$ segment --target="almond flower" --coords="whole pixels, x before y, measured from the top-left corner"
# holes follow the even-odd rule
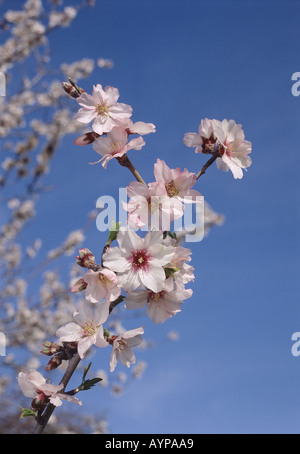
[[[215,154],[217,157],[216,163],[218,168],[227,171],[230,169],[235,179],[241,179],[243,176],[243,170],[251,165],[251,159],[248,155],[251,153],[252,147],[251,142],[245,140],[245,136],[241,125],[232,120],[228,120],[224,119],[223,121],[205,119],[201,121],[199,128],[199,133],[188,133],[184,135],[183,141],[187,147],[195,147],[195,153]]]
[[[182,201],[187,197],[196,197],[202,195],[197,191],[191,189],[196,182],[196,173],[191,173],[185,168],[182,172],[179,168],[171,169],[163,160],[157,159],[157,161],[154,165],[154,174],[157,182],[162,182],[165,187],[166,195],[170,198],[176,198]]]
[[[167,277],[164,288],[169,291],[176,290],[184,290],[186,284],[194,280],[194,267],[188,264],[191,260],[191,250],[182,246],[175,246],[174,249],[174,255],[172,261],[165,266],[165,270]],[[175,245],[176,241],[167,236],[163,241],[163,244],[168,245]]]
[[[150,195],[149,188],[142,183],[135,181],[131,182],[127,188],[127,194],[130,202],[126,203],[122,200],[123,208],[129,213],[128,215],[127,222],[129,227],[134,229],[138,228],[142,228],[143,226],[148,225],[151,214],[150,207]]]
[[[170,262],[174,255],[174,248],[162,245],[163,233],[159,231],[150,232],[143,238],[139,237],[134,231],[123,229],[119,231],[117,239],[120,247],[113,247],[107,250],[103,257],[103,265],[118,273],[118,281],[125,291],[131,291],[142,285],[156,292],[161,291],[166,278],[163,266]]]
[[[243,173],[242,169],[245,169],[250,166],[252,162],[250,157],[248,155],[251,151],[252,147],[251,142],[244,140],[245,136],[241,124],[236,124],[234,120],[225,120],[220,123],[218,123],[215,129],[215,133],[221,145],[219,153],[221,157],[217,157],[216,163],[218,168],[227,171],[230,169],[235,179],[240,179],[243,177]]]
[[[133,139],[128,142],[128,135],[126,131],[123,127],[115,127],[109,132],[108,132],[106,137],[98,137],[93,143],[93,147],[96,152],[103,157],[97,162],[103,161],[102,165],[105,169],[109,161],[114,158],[119,158],[123,156],[131,149],[140,150],[145,144],[143,138],[139,136],[138,138]]]
[[[137,229],[142,228],[146,225],[149,230],[170,230],[170,226],[172,221],[181,217],[182,215],[182,203],[173,198],[174,203],[171,203],[169,198],[166,194],[166,191],[163,182],[159,182],[151,183],[149,188],[142,183],[136,182],[131,182],[127,189],[127,193],[130,198],[128,203],[123,202],[123,208],[129,213],[127,221],[130,228]]]
[[[131,364],[135,364],[136,360],[135,356],[132,350],[132,348],[137,346],[142,343],[143,340],[141,335],[144,333],[144,329],[141,327],[128,331],[127,331],[120,335],[116,336],[112,336],[109,338],[109,342],[112,346],[112,350],[110,362],[110,371],[113,372],[117,363],[119,359],[122,364],[129,368]]]
[[[122,121],[122,127],[126,130],[128,134],[135,134],[144,135],[156,132],[155,124],[149,123],[145,123],[140,121],[133,123],[131,119],[127,119],[129,120],[124,120],[124,124]],[[74,140],[74,143],[77,145],[84,146],[93,143],[100,135],[92,131],[93,132],[87,132],[81,135]]]
[[[27,373],[21,372],[18,375],[18,382],[21,389],[25,397],[33,398],[34,399],[38,398],[40,401],[49,402],[56,406],[62,406],[62,399],[73,402],[81,406],[82,402],[75,397],[61,392],[65,386],[63,384],[55,385],[47,383],[45,378],[37,371],[32,369],[26,372]]]
[[[147,224],[150,229],[150,220],[152,217],[151,224],[151,230],[170,230],[170,226],[173,221],[181,218],[184,213],[184,203],[197,202],[197,197],[202,197],[199,191],[191,189],[196,182],[196,174],[188,172],[185,168],[182,172],[179,168],[175,169],[169,168],[164,161],[158,159],[154,167],[155,182],[149,183],[148,187],[141,183],[133,182],[127,187],[127,193],[130,198],[129,203],[123,203],[123,208],[129,212],[128,219],[128,225],[133,228],[141,228]]]
[[[164,188],[165,197],[157,200],[160,205],[164,222],[166,222],[168,214],[170,217],[170,221],[181,218],[184,213],[184,203],[192,203],[202,200],[201,192],[191,189],[196,182],[196,174],[189,172],[185,168],[182,172],[179,168],[171,169],[163,160],[157,159],[157,161],[154,165],[154,173],[156,182],[149,184],[150,189],[154,190],[157,185],[163,186]],[[168,228],[164,228],[163,230],[168,230]]]
[[[206,154],[214,151],[217,139],[215,136],[215,125],[217,124],[217,120],[211,120],[206,118],[201,120],[199,127],[199,133],[186,133],[183,140],[184,144],[189,147],[195,147],[195,153],[204,153]]]
[[[165,287],[161,292],[154,292],[150,290],[138,290],[127,294],[125,307],[129,309],[138,309],[147,306],[146,312],[149,317],[155,324],[164,323],[166,319],[173,317],[177,313],[181,311],[181,305],[184,300],[191,297],[193,292],[191,289],[184,289],[168,291]]]
[[[85,289],[85,298],[92,303],[96,303],[104,299],[110,301],[114,301],[120,296],[121,290],[118,286],[118,282],[116,274],[112,271],[106,268],[102,268],[98,271],[88,270],[86,274],[84,275],[83,280],[87,285]]]
[[[74,322],[68,323],[57,330],[56,334],[60,342],[77,342],[77,348],[80,358],[84,357],[87,350],[93,345],[102,348],[108,345],[105,339],[104,340],[103,326],[107,319],[109,314],[109,301],[106,301],[98,306],[94,312],[87,303],[81,302],[79,303],[78,310],[73,314]]]
[[[101,135],[111,131],[113,127],[123,124],[125,120],[131,117],[132,113],[132,107],[126,104],[121,103],[117,103],[119,96],[119,92],[117,88],[108,86],[103,89],[101,84],[98,84],[93,87],[93,91],[92,95],[83,92],[76,100],[81,107],[75,117],[80,122],[86,124],[93,121],[92,129],[96,133]]]

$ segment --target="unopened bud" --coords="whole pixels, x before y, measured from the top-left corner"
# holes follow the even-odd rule
[[[85,146],[83,145],[88,145],[94,142],[97,137],[100,135],[92,131],[84,134],[78,137],[74,140],[74,144],[76,145]]]
[[[77,90],[71,83],[67,82],[62,82],[63,87],[66,93],[70,95],[70,96],[74,98],[78,98],[80,95],[80,94]]]
[[[94,256],[89,249],[85,248],[83,248],[79,250],[79,256],[76,256],[76,263],[80,266],[86,268],[90,268],[94,266],[95,264],[95,258]]]
[[[70,291],[73,293],[81,292],[86,289],[87,285],[87,283],[81,278],[73,285]]]
[[[69,77],[69,82],[62,82],[63,87],[66,92],[71,96],[74,98],[78,98],[82,93],[85,93],[85,90],[81,88]]]
[[[48,371],[56,369],[62,362],[62,356],[59,352],[58,354],[54,355],[48,363],[46,367],[46,371]]]
[[[40,352],[48,356],[52,356],[53,355],[61,350],[61,346],[53,342],[48,341],[43,344],[43,348]]]

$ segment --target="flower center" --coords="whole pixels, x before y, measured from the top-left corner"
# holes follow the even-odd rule
[[[109,111],[109,107],[111,106],[104,104],[97,104],[96,107],[96,111],[98,116],[106,116],[104,115],[108,116]]]
[[[148,296],[147,301],[149,303],[157,303],[162,299],[164,299],[164,296],[166,292],[163,289],[162,291],[157,293],[153,292],[152,291],[148,292]]]
[[[127,344],[127,342],[123,339],[118,339],[118,345],[117,349],[120,350],[124,350],[126,348]],[[116,340],[118,336],[114,335],[109,338],[109,342],[112,346],[115,340]]]
[[[223,156],[225,152],[227,156],[230,157],[232,156],[232,152],[234,151],[234,144],[232,142],[228,142],[226,137],[224,144],[220,147],[219,154],[221,156]]]
[[[148,254],[146,249],[142,249],[140,250],[135,250],[130,258],[131,262],[132,262],[132,266],[135,271],[138,271],[139,269],[148,270],[149,266],[149,259],[152,257]]]
[[[81,325],[85,336],[93,336],[97,331],[97,327],[93,319],[92,319],[87,322],[86,322]]]
[[[98,281],[101,286],[104,286],[111,282],[110,281],[103,273],[99,273],[98,280]]]
[[[180,192],[180,188],[175,186],[175,184],[173,180],[171,180],[171,182],[165,184],[165,186],[168,196],[171,197],[177,196]]]
[[[116,141],[116,142],[111,143],[108,148],[107,151],[109,154],[114,155],[120,152],[122,147],[122,145],[120,141]]]

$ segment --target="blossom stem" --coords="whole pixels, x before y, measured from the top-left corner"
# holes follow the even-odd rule
[[[37,424],[35,429],[34,434],[41,434],[44,430],[52,414],[56,407],[53,404],[49,403],[42,414],[42,415],[39,416],[37,420]],[[78,353],[76,353],[69,361],[67,369],[65,373],[60,382],[60,384],[64,385],[64,390],[67,385],[79,363],[81,359]]]
[[[217,159],[218,155],[216,154],[215,154],[206,162],[198,173],[197,172],[196,179],[200,178],[200,176],[204,174],[209,166],[213,164],[213,162]]]
[[[111,302],[109,308],[109,313],[111,313],[113,309],[125,299],[126,298],[122,295],[120,295],[117,299]]]
[[[128,168],[134,176],[138,182],[142,183],[147,186],[145,182],[137,170],[129,159],[127,155],[125,155],[117,159],[120,165]]]

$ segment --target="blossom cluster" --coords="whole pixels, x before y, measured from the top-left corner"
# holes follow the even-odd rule
[[[251,143],[245,139],[245,135],[240,124],[236,124],[234,120],[230,120],[224,119],[222,122],[214,119],[206,119],[201,120],[198,133],[185,133],[183,141],[187,147],[195,147],[195,153],[213,154],[217,158],[216,163],[218,168],[227,171],[230,169],[235,179],[241,179],[243,176],[243,169],[247,169],[251,164],[251,158],[248,156],[252,149]]]
[[[75,98],[80,107],[75,119],[86,125],[92,123],[92,131],[86,132],[74,140],[76,145],[93,144],[93,148],[101,157],[99,161],[105,169],[113,158],[132,172],[137,181],[131,182],[128,187],[129,202],[123,205],[128,213],[127,224],[122,226],[116,224],[111,230],[98,263],[93,253],[88,248],[81,248],[75,262],[87,271],[72,285],[71,293],[82,293],[84,298],[73,313],[73,319],[56,330],[57,343],[45,343],[42,352],[52,357],[47,366],[47,370],[52,370],[77,353],[82,360],[92,346],[103,348],[111,346],[110,371],[115,371],[118,360],[128,368],[137,361],[132,349],[143,343],[144,326],[119,333],[111,333],[105,326],[113,309],[123,301],[126,310],[146,309],[147,316],[156,324],[163,323],[180,312],[183,302],[192,296],[193,290],[185,287],[195,279],[194,269],[190,264],[192,251],[179,242],[175,232],[170,232],[171,222],[183,216],[187,199],[192,203],[197,203],[201,194],[193,188],[200,174],[177,168],[172,169],[160,158],[154,165],[155,181],[147,184],[136,170],[127,156],[127,152],[132,149],[139,150],[145,145],[143,135],[155,132],[157,128],[151,123],[133,122],[131,118],[133,110],[130,105],[118,102],[119,90],[109,86],[104,88],[99,84],[93,87],[92,96],[71,81],[63,84],[65,91]],[[185,145],[196,148],[196,153],[211,154],[220,169],[232,171],[234,178],[243,178],[242,169],[246,169],[251,163],[249,156],[252,144],[245,140],[243,129],[232,120],[219,121],[205,119],[200,122],[199,133],[186,133],[183,140]],[[32,370],[26,374],[19,374],[19,383],[25,395],[38,397],[42,394],[43,398],[57,406],[65,395],[61,386],[45,385],[43,378]],[[149,228],[145,235],[135,232],[144,227]],[[137,138],[129,139],[131,134],[138,134]],[[149,222],[151,217],[157,218],[155,223]],[[117,245],[111,246],[115,240]]]

